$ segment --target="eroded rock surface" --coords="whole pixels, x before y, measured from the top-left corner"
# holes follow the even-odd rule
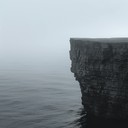
[[[71,38],[70,41],[71,47],[70,54],[70,58],[72,62],[71,71],[73,72],[76,79],[79,82],[82,94],[82,103],[84,106],[88,114],[97,117],[111,118],[118,119],[128,119],[128,39],[126,38],[121,38],[99,39],[89,39]]]

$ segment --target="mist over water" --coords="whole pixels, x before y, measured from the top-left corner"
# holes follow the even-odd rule
[[[0,68],[0,116],[0,127],[5,128],[41,128],[54,128],[65,127],[70,128],[77,127],[77,123],[73,122],[80,117],[79,112],[82,108],[81,103],[81,98],[80,90],[78,84],[74,79],[73,74],[71,74],[69,65],[66,67],[64,67],[60,64],[52,65],[52,67],[40,65],[35,63],[31,63],[31,65],[25,66],[25,61],[24,64],[15,65],[8,67],[6,65],[2,66],[5,68]]]
[[[12,65],[8,60],[8,64],[1,64],[0,69],[0,127],[5,128],[61,128],[59,127],[66,128],[100,128],[105,127],[103,128],[114,127],[119,128],[124,127],[124,128],[128,126],[127,122],[119,122],[111,120],[110,121],[106,121],[99,119],[88,119],[86,114],[86,110],[84,110],[81,101],[81,94],[79,85],[70,71],[70,61],[67,63],[54,63],[54,65],[43,65],[43,63],[24,63],[17,64],[14,60]]]

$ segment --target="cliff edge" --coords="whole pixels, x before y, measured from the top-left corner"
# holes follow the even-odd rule
[[[76,79],[79,82],[81,90],[82,96],[82,103],[89,116],[99,117],[103,118],[112,119],[119,119],[123,120],[127,119],[128,121],[128,38],[75,38],[71,38],[70,41],[71,48],[70,53],[70,58],[72,62],[71,68],[71,72],[73,72]]]

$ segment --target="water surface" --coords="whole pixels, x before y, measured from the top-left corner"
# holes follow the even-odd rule
[[[9,69],[1,69],[0,72],[0,127],[3,128],[61,128],[71,128],[78,127],[80,126],[78,122],[76,121],[80,116],[80,112],[82,107],[81,102],[81,96],[79,86],[77,82],[75,81],[72,73],[70,73],[70,69],[66,71],[57,72],[52,72],[43,70],[38,68],[39,69],[35,69],[15,68],[11,69],[7,68]]]

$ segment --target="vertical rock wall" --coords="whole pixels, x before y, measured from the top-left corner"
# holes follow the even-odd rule
[[[82,104],[84,105],[85,109],[90,116],[101,117],[119,119],[128,119],[128,39],[122,40],[124,39],[77,39],[73,38],[71,39],[70,40],[71,47],[70,54],[70,58],[72,62],[71,71],[73,72],[76,79],[79,82],[81,90],[82,96]]]

